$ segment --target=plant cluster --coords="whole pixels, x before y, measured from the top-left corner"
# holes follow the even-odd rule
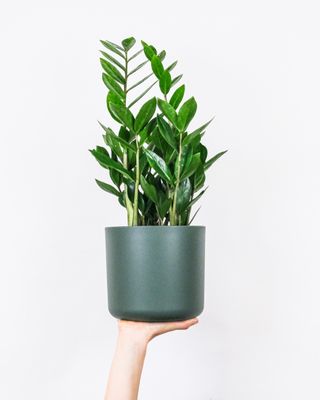
[[[96,179],[100,188],[116,196],[122,206],[126,208],[128,225],[189,225],[195,216],[191,217],[192,206],[199,200],[205,191],[204,184],[208,168],[226,152],[223,151],[208,159],[208,152],[201,139],[210,121],[196,129],[189,131],[189,125],[196,113],[197,104],[193,96],[184,102],[185,85],[180,86],[170,93],[182,76],[171,77],[177,61],[165,67],[164,62],[166,55],[165,51],[158,52],[154,46],[142,42],[142,48],[132,54],[132,49],[137,42],[132,36],[122,41],[120,45],[107,41],[100,41],[106,50],[101,52],[102,56],[100,60],[103,70],[102,79],[108,90],[106,103],[109,114],[119,125],[117,133],[112,129],[101,124],[104,134],[105,147],[99,146],[90,151],[101,166],[107,169],[113,185]],[[142,105],[134,116],[132,108],[158,83],[163,98],[153,97]],[[128,84],[137,73],[149,66],[149,72],[135,83]],[[153,78],[152,83],[130,100],[131,94]],[[132,60],[138,60],[143,54],[145,59],[138,64]]]

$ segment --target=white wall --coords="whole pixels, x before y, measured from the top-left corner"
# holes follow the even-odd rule
[[[316,1],[237,1],[157,2],[57,1],[18,0],[1,4],[0,21],[1,172],[0,371],[0,398],[4,400],[45,400],[101,399],[116,337],[116,322],[107,314],[103,226],[125,224],[125,216],[115,201],[96,187],[93,178],[102,176],[102,171],[86,150],[101,142],[101,132],[95,120],[106,121],[105,96],[98,59],[99,39],[106,38],[117,42],[131,34],[166,49],[171,60],[177,59],[190,95],[195,95],[199,105],[197,125],[216,115],[216,120],[205,136],[212,153],[228,148],[229,154],[215,166],[209,177],[209,187],[196,222],[207,226],[206,308],[197,327],[186,333],[177,332],[157,339],[150,345],[140,396],[141,400],[248,400],[319,399],[320,326],[319,309],[319,211],[320,195],[319,172],[319,9]]]

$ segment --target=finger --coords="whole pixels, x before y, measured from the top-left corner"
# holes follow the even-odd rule
[[[198,323],[198,319],[196,318],[192,318],[194,319],[191,319],[183,321],[179,321],[164,323],[161,327],[161,333],[164,333],[176,330],[183,330],[187,329],[192,326]]]

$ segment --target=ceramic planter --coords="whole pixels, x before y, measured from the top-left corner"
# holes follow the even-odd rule
[[[142,321],[163,321],[182,320],[197,316],[202,312],[204,304],[204,275],[205,253],[205,227],[201,226],[139,226],[135,227],[114,227],[106,228],[108,306],[111,313],[115,318]]]

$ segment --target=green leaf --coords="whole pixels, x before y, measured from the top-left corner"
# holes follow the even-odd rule
[[[169,71],[169,72],[174,69],[178,62],[179,61],[177,61],[173,62],[168,68],[167,66],[167,71]]]
[[[188,224],[189,225],[192,223],[198,213],[201,208],[200,206],[196,211]]]
[[[105,73],[103,73],[102,76],[103,81],[107,88],[111,91],[116,94],[122,99],[126,98],[125,97],[124,91],[122,89],[116,81],[110,76]]]
[[[140,180],[141,185],[144,192],[146,196],[150,199],[155,203],[157,203],[157,191],[155,187],[151,184],[147,182],[147,181],[143,175],[141,175]]]
[[[110,103],[110,107],[112,111],[116,116],[126,127],[132,131],[134,130],[134,119],[133,115],[129,109],[123,105],[118,104]]]
[[[102,166],[107,169],[114,169],[121,173],[123,175],[128,179],[132,181],[134,181],[133,177],[132,176],[128,170],[123,167],[120,163],[112,159],[107,155],[100,152],[96,150],[90,150],[91,153],[96,159],[100,164]]]
[[[166,196],[166,194],[161,191],[159,193],[157,205],[157,209],[161,219],[165,218],[166,215],[169,210],[171,204],[171,200]]]
[[[152,84],[142,93],[135,99],[129,104],[128,108],[130,108],[135,104],[150,91],[153,86],[158,82],[156,81]]]
[[[134,128],[135,132],[139,132],[146,126],[153,116],[156,108],[156,98],[154,97],[143,105],[139,111],[134,124]]]
[[[140,146],[145,142],[149,135],[147,127],[146,127],[141,131],[139,133],[139,138],[140,136],[139,144]]]
[[[185,90],[185,85],[181,85],[180,87],[176,89],[171,98],[169,102],[171,106],[175,109],[177,109],[181,102],[184,96]]]
[[[154,55],[156,55],[156,52],[153,47],[146,44],[145,42],[141,41],[141,42],[143,46],[144,52],[147,58],[151,61]]]
[[[201,164],[196,171],[194,175],[194,192],[196,192],[203,187],[203,186],[205,182],[205,172],[202,164]]]
[[[188,145],[189,143],[192,147],[196,147],[199,144],[201,139],[201,135],[199,133],[195,132],[194,132],[190,134],[187,134],[183,140],[183,145]]]
[[[123,157],[123,153],[121,148],[119,144],[115,139],[117,137],[110,128],[108,128],[106,129],[106,133],[103,137],[105,142],[120,159],[124,158]]]
[[[196,152],[200,152],[201,161],[203,165],[205,164],[207,157],[208,152],[206,146],[205,146],[201,143],[199,143],[197,147]]]
[[[180,176],[183,176],[184,171],[188,170],[189,167],[191,163],[193,155],[193,151],[192,147],[188,145],[184,145],[182,148],[182,150],[180,162]],[[179,160],[180,159],[176,158],[175,167],[175,176],[178,177],[179,172],[178,168],[179,162]]]
[[[100,42],[109,50],[113,51],[116,54],[122,58],[125,59],[125,57],[121,51],[118,50],[124,50],[121,47],[109,41],[104,40],[106,41],[101,40]]]
[[[178,124],[181,130],[185,131],[195,114],[197,109],[197,104],[194,98],[195,97],[192,97],[184,103],[181,107],[178,114]]]
[[[176,126],[178,117],[177,118],[177,114],[174,108],[167,102],[161,99],[158,99],[158,105],[163,114],[165,115],[172,124]]]
[[[109,91],[111,92],[108,92],[107,99],[106,97],[107,108],[112,118],[121,124],[122,123],[114,114],[111,109],[110,106],[111,103],[122,105],[123,105],[123,101],[122,100],[118,95],[113,92]]]
[[[123,156],[123,154],[121,148],[135,152],[136,150],[134,146],[121,137],[116,135],[110,128],[106,128],[106,133],[105,138],[104,136],[106,142],[112,149],[121,160]]]
[[[223,155],[228,151],[226,150],[227,151],[223,151],[217,154],[206,162],[204,165],[204,170],[206,170],[216,161]]]
[[[127,38],[122,41],[122,45],[125,50],[128,51],[135,45],[136,41],[134,37],[130,37],[128,38]]]
[[[189,166],[187,167],[189,168],[184,168],[184,170],[181,176],[181,180],[185,179],[189,177],[195,173],[198,168],[201,164],[201,160],[200,153],[197,153],[193,155]]]
[[[206,127],[211,123],[214,118],[213,118],[206,123],[200,127],[198,128],[189,135],[194,134],[202,134]]]
[[[116,59],[107,53],[103,51],[100,51],[101,54],[115,65],[117,66],[124,71],[125,71],[125,67]]]
[[[160,79],[164,71],[164,68],[162,63],[160,59],[157,55],[153,55],[151,62],[152,69],[155,75],[158,79]]]
[[[148,149],[145,149],[145,153],[150,166],[159,174],[159,176],[169,183],[173,183],[173,178],[170,171],[169,167],[165,164],[165,162],[162,158],[152,151]]]
[[[180,81],[183,75],[182,74],[176,77],[172,80],[171,87],[175,85],[176,83]]]
[[[177,150],[177,145],[176,140],[173,133],[171,128],[169,124],[160,116],[158,116],[157,119],[157,123],[160,133],[164,139],[173,149]]]
[[[128,77],[136,72],[140,69],[149,62],[147,61],[149,60],[145,61],[140,64],[131,71],[128,73]]]
[[[171,85],[171,77],[170,73],[166,70],[164,71],[163,71],[162,75],[161,75],[159,83],[161,92],[166,95],[170,91]]]
[[[103,69],[114,79],[118,82],[122,84],[126,83],[125,82],[125,80],[121,73],[117,70],[117,68],[107,61],[102,58],[100,58],[100,62]]]
[[[139,55],[143,52],[143,49],[141,49],[138,51],[129,58],[128,61],[130,61],[137,57]]]
[[[121,206],[122,206],[126,208],[125,192],[126,191],[122,191],[118,199],[119,202]]]
[[[143,78],[133,85],[127,90],[127,93],[144,82],[152,76],[153,76],[153,73],[150,74]]]
[[[178,213],[182,212],[187,208],[190,201],[191,196],[192,192],[192,187],[191,183],[189,179],[184,179],[180,184],[177,193],[177,201],[176,205]]]
[[[100,181],[96,179],[97,180],[95,180],[99,187],[105,191],[109,193],[113,194],[118,197],[120,196],[120,193],[116,188],[111,185],[104,182]]]
[[[166,51],[164,50],[162,51],[158,54],[159,59],[162,61],[165,59],[166,55]]]
[[[199,193],[196,197],[192,199],[188,205],[188,208],[191,208],[202,196],[208,188],[208,187],[206,188]]]
[[[118,142],[124,149],[130,150],[134,152],[136,151],[135,147],[119,136],[115,135],[113,138],[113,140]]]
[[[108,152],[104,147],[100,146],[96,146],[96,151],[109,157],[109,153]]]

